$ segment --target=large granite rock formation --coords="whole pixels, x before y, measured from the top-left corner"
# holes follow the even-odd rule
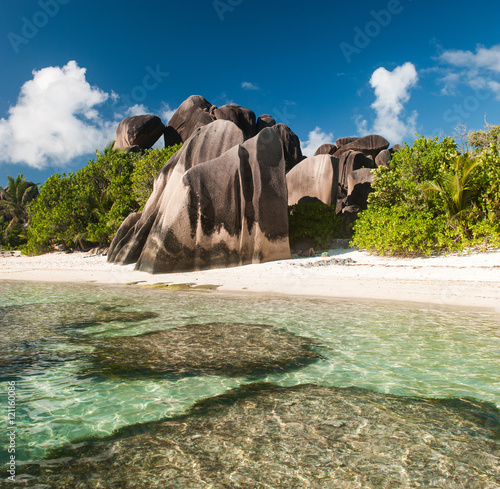
[[[375,161],[377,167],[382,166],[389,167],[389,163],[392,158],[392,154],[389,149],[384,149],[376,156]]]
[[[381,136],[377,135],[369,135],[361,138],[357,138],[347,143],[348,137],[345,141],[337,140],[338,151],[334,155],[340,157],[344,153],[348,151],[357,151],[361,152],[367,156],[371,156],[375,159],[379,152],[389,147],[389,142]],[[345,143],[339,146],[339,142]]]
[[[339,184],[341,192],[347,192],[348,188],[348,177],[351,172],[363,168],[375,168],[376,166],[373,160],[362,153],[357,151],[348,151],[343,153],[339,159]]]
[[[165,132],[165,145],[168,146],[182,142],[186,142],[197,129],[214,121],[210,111],[212,104],[203,97],[198,95],[193,95],[184,101],[178,108],[167,124],[167,129]]]
[[[244,137],[236,125],[228,121],[216,121],[204,127],[200,128],[175,156],[169,160],[156,179],[153,193],[141,216],[133,226],[125,222],[129,229],[125,234],[119,231],[110,249],[108,260],[118,263],[131,263],[137,261],[136,269],[153,273],[196,270],[218,267],[225,267],[289,258],[287,192],[282,144],[277,131],[272,128],[266,128],[253,138],[243,143]]]
[[[121,121],[116,129],[115,138],[114,149],[122,148],[123,149],[137,146],[142,150],[151,148],[162,135],[165,128],[160,118],[154,115],[148,114],[128,117]]]
[[[176,111],[168,123],[165,132],[165,147],[187,141],[198,128],[211,123],[217,120],[227,120],[232,122],[242,130],[246,139],[253,138],[262,127],[258,129],[255,113],[249,109],[235,104],[229,104],[218,107],[212,104],[203,97],[198,95],[193,95],[183,102]]]
[[[253,137],[257,134],[257,130],[256,117],[253,111],[235,104],[230,104],[219,107],[212,106],[210,113],[216,120],[229,120],[236,124],[243,132],[245,136],[245,139],[249,139]]]
[[[277,124],[274,118],[268,114],[264,114],[260,116],[259,116],[257,120],[257,132],[259,132],[263,129],[267,127],[271,127]]]
[[[286,172],[290,171],[296,164],[304,159],[301,149],[300,141],[298,137],[289,127],[282,123],[280,123],[273,126],[278,132],[282,143],[284,158],[286,163],[285,168]]]
[[[356,206],[360,208],[360,210],[365,210],[367,206],[368,195],[373,191],[372,184],[374,176],[371,172],[371,168],[362,168],[350,172],[348,176],[348,185],[347,206]]]
[[[181,180],[185,172],[194,166],[217,157],[236,145],[243,143],[244,136],[241,130],[229,121],[217,121],[199,128],[177,153],[172,156],[156,177],[152,194],[148,200],[142,213],[132,214],[125,220],[115,236],[108,252],[108,260],[120,264],[127,264],[137,262],[155,220],[160,219],[169,199]]]
[[[327,154],[323,154],[304,159],[288,172],[286,176],[288,191],[288,205],[294,205],[300,201],[305,197],[315,198],[328,205],[335,205],[337,197],[338,178],[339,168],[339,159]]]
[[[219,157],[193,167],[184,174],[181,181],[160,205],[160,210],[136,266],[138,270],[154,273],[161,273],[235,266],[281,259],[289,257],[287,191],[281,142],[275,129],[267,128],[253,138],[240,145],[235,146]]]
[[[328,143],[324,143],[326,144],[323,144],[318,148],[314,154],[314,156],[320,155],[323,154],[328,154],[333,155],[338,149],[336,145]]]

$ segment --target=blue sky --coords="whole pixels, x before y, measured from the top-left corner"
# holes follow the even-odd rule
[[[77,170],[111,139],[121,118],[139,113],[155,113],[166,123],[173,110],[190,95],[198,93],[217,106],[232,102],[250,108],[258,115],[266,113],[291,127],[301,140],[306,155],[322,143],[344,136],[380,133],[393,144],[413,141],[415,132],[426,136],[453,135],[456,125],[467,124],[467,129],[482,129],[485,123],[500,124],[500,5],[493,1],[470,2],[399,0],[337,2],[324,0],[298,1],[225,0],[159,1],[144,2],[93,0],[3,0],[0,7],[0,185],[6,185],[8,175],[22,174],[39,184],[52,174]]]

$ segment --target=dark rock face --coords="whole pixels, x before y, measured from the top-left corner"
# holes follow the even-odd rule
[[[316,151],[314,155],[315,156],[323,154],[326,154],[333,155],[337,150],[338,149],[336,145],[328,143],[321,145]]]
[[[179,184],[185,172],[194,166],[217,157],[236,145],[243,143],[244,137],[242,131],[229,121],[217,121],[197,129],[193,135],[183,146],[180,150],[171,157],[156,177],[152,194],[148,200],[143,211],[139,217],[128,217],[121,226],[114,238],[108,253],[108,261],[121,264],[135,263],[139,259],[152,227],[156,220],[162,221],[166,206],[174,191]]]
[[[373,156],[374,159],[379,152],[389,147],[389,143],[386,139],[381,136],[377,135],[370,135],[360,138],[358,138],[353,141],[343,145],[340,145],[339,150],[335,154],[335,156],[340,157],[344,152],[349,151],[358,151],[363,153],[367,156]],[[337,139],[337,144],[339,141]]]
[[[259,116],[257,120],[257,132],[259,132],[263,129],[267,127],[271,127],[277,124],[274,118],[268,114],[264,114],[260,116]]]
[[[285,162],[285,171],[288,172],[299,162],[304,158],[301,150],[300,141],[297,135],[287,126],[285,124],[279,123],[272,127],[277,130],[282,142],[283,151]]]
[[[390,150],[385,149],[380,152],[375,159],[375,164],[376,162],[377,167],[382,166],[384,166],[388,168],[390,167],[389,163],[392,158],[392,154],[391,154]]]
[[[128,117],[121,121],[116,130],[114,148],[129,148],[137,145],[141,150],[150,149],[163,134],[165,127],[159,117],[152,115],[140,115]]]
[[[172,144],[176,144],[187,141],[197,129],[214,121],[214,118],[210,115],[211,103],[201,96],[197,95],[193,95],[184,101],[178,108],[167,124],[168,130],[165,137],[167,146],[167,136],[170,145],[171,141],[177,141]]]
[[[343,218],[343,232],[346,237],[350,239],[354,234],[352,226],[356,220],[358,215],[361,210],[359,206],[352,205],[350,206],[346,206],[341,209],[341,211]],[[347,198],[344,200],[347,201]]]
[[[243,132],[245,136],[245,139],[249,139],[253,137],[257,134],[257,130],[256,117],[253,111],[235,104],[228,104],[218,108],[214,106],[211,109],[212,116],[217,120],[228,120],[236,124]]]
[[[164,133],[164,137],[165,147],[168,147],[173,146],[179,144],[183,142],[181,137],[179,133],[173,127],[166,125]]]
[[[133,487],[137,489],[182,488],[299,488],[323,489],[328,487],[400,489],[418,487],[485,489],[497,487],[500,476],[500,443],[499,439],[500,413],[496,407],[475,401],[455,399],[421,399],[377,393],[362,389],[304,385],[293,387],[280,387],[270,384],[251,384],[196,404],[187,414],[137,428],[125,429],[104,440],[88,440],[75,447],[57,451],[52,459],[29,465],[25,470],[43,487]]]
[[[289,257],[287,191],[281,142],[275,128],[267,128],[251,139],[240,145],[235,146],[219,157],[188,169],[173,185],[171,177],[156,207],[158,212],[137,262],[136,269],[153,273],[163,273],[235,266],[281,259]],[[217,123],[233,124],[223,120]],[[181,167],[174,170],[179,175]]]
[[[193,324],[167,330],[130,337],[109,338],[100,342],[92,341],[96,348],[92,356],[96,363],[99,374],[108,374],[127,377],[140,375],[169,376],[179,377],[197,375],[243,376],[274,372],[282,372],[306,365],[322,357],[313,349],[314,341],[267,325],[234,323],[209,323],[205,324]]]
[[[338,158],[325,154],[304,159],[288,172],[286,176],[288,191],[288,205],[294,205],[300,201],[304,202],[306,197],[313,198],[328,205],[335,205],[337,197],[338,180],[339,162]]]
[[[369,158],[361,152],[353,151],[350,151],[343,153],[339,160],[339,185],[344,193],[348,191],[348,177],[351,172],[363,168],[375,168],[376,166],[372,159]]]
[[[348,185],[347,206],[356,206],[360,208],[360,210],[366,210],[367,206],[368,195],[373,191],[372,184],[374,176],[369,168],[362,168],[351,172],[348,176]]]

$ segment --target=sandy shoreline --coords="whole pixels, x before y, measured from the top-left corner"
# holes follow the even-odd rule
[[[500,251],[408,259],[381,257],[354,250],[335,250],[329,258],[318,258],[286,260],[226,269],[220,269],[192,272],[151,275],[133,270],[134,265],[121,266],[108,263],[105,256],[85,253],[54,253],[33,257],[3,254],[0,258],[0,280],[94,283],[105,284],[127,284],[138,281],[140,285],[164,283],[175,284],[217,285],[220,292],[234,292],[356,299],[387,300],[494,309],[500,313]]]

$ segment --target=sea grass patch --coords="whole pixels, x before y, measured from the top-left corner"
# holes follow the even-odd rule
[[[386,488],[397,489],[418,487],[483,489],[497,487],[500,479],[500,412],[494,406],[475,401],[422,399],[376,393],[368,390],[307,385],[287,388],[266,384],[253,384],[196,404],[186,415],[154,423],[127,428],[104,440],[90,440],[71,448],[54,451],[52,458],[26,468],[41,487],[76,488],[131,487],[138,489],[173,488],[182,489],[235,488]]]
[[[129,376],[146,375],[172,375],[176,376],[199,375],[243,376],[271,372],[280,372],[301,367],[321,358],[316,348],[316,342],[312,339],[296,335],[287,331],[267,325],[221,322],[215,322],[204,324],[193,324],[166,330],[149,333],[138,336],[111,338],[94,343],[95,347],[92,357],[99,372],[105,375]]]

